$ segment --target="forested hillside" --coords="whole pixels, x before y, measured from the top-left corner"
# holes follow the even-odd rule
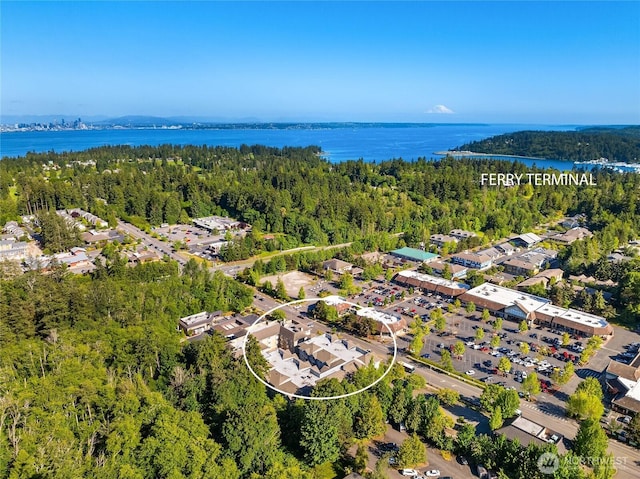
[[[553,159],[563,159],[575,161],[585,161],[603,158],[613,161],[633,163],[640,161],[640,127],[635,126],[620,128],[588,128],[577,131],[523,131],[496,136],[458,146],[454,150],[501,155],[512,155]]]

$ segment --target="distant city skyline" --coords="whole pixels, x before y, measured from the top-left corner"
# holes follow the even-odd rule
[[[27,2],[6,1],[0,2],[0,123],[7,118],[52,117],[68,120],[129,116],[196,117],[211,121],[320,122],[324,121],[461,123],[472,122],[550,124],[640,124],[640,2],[526,2],[179,2]]]

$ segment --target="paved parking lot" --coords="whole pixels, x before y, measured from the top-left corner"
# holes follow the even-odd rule
[[[439,470],[442,477],[447,476],[451,476],[455,478],[466,478],[470,479],[475,477],[472,472],[470,466],[461,464],[454,454],[449,462],[443,458],[439,450],[431,447],[427,447],[427,465],[415,468],[422,475],[428,470],[435,469]],[[383,438],[372,442],[369,447],[369,468],[373,470],[376,461],[386,452],[393,456],[393,449],[385,448],[385,445],[392,443],[399,447],[408,436],[407,433],[398,431],[389,425]],[[392,478],[403,478],[398,469],[391,465],[387,472],[387,477]]]
[[[355,282],[364,290],[351,300],[363,306],[371,304],[386,312],[405,317],[410,325],[413,317],[417,315],[427,319],[433,309],[441,307],[447,319],[447,329],[441,337],[434,331],[427,337],[421,354],[428,354],[433,361],[440,361],[441,344],[449,348],[456,342],[461,340],[467,344],[465,353],[461,359],[452,358],[455,369],[461,372],[473,370],[475,378],[501,383],[520,391],[522,385],[516,379],[516,372],[536,373],[541,380],[549,381],[553,368],[563,368],[572,357],[579,357],[579,351],[573,349],[577,342],[586,345],[588,338],[572,338],[567,348],[561,346],[562,332],[536,326],[532,329],[523,333],[519,332],[517,322],[505,320],[499,333],[501,337],[499,354],[492,356],[492,350],[489,343],[494,332],[491,324],[481,322],[481,312],[468,313],[461,307],[454,313],[448,313],[447,308],[452,300],[432,293],[409,293],[409,289],[390,282],[379,280],[372,282],[372,286],[362,282]],[[588,377],[598,377],[610,360],[627,351],[625,347],[631,343],[640,342],[640,334],[614,326],[614,336],[594,356],[586,366],[576,366],[576,374],[569,383],[554,391],[552,386],[548,392],[543,391],[536,400],[562,417],[567,396],[573,393],[580,381]],[[505,377],[495,372],[500,356],[511,355],[512,373]],[[409,334],[398,338],[399,348],[406,348],[412,339]],[[550,348],[558,357],[542,355],[537,352],[543,346]],[[531,350],[526,356],[520,353],[519,342],[527,342]],[[474,336],[479,326],[486,330],[483,340],[475,341]],[[324,289],[337,293],[337,289],[326,283],[315,287],[319,290]],[[545,361],[550,365],[547,371],[538,372],[538,364]],[[524,358],[530,359],[526,365],[517,363]],[[472,349],[476,343],[486,349]]]
[[[588,338],[573,337],[567,348],[560,346],[562,332],[536,326],[532,329],[523,333],[518,330],[519,323],[505,319],[499,333],[502,337],[499,346],[500,350],[494,357],[489,343],[494,332],[491,324],[482,322],[480,312],[468,313],[461,307],[454,313],[445,312],[451,300],[434,294],[409,294],[407,289],[393,284],[380,283],[366,289],[356,301],[364,305],[370,302],[391,313],[404,316],[409,322],[416,315],[428,318],[431,311],[439,307],[444,311],[447,318],[447,329],[442,337],[433,331],[425,340],[425,344],[421,354],[429,354],[431,359],[439,362],[441,346],[450,347],[460,339],[467,344],[465,353],[461,359],[453,359],[454,367],[460,372],[474,370],[476,378],[502,383],[506,386],[520,390],[520,385],[514,372],[537,373],[539,378],[548,381],[554,368],[563,368],[568,361],[579,356],[576,344],[586,345]],[[599,351],[585,367],[576,366],[577,377],[559,389],[555,394],[544,392],[537,399],[562,408],[567,396],[573,392],[580,380],[590,376],[598,377],[610,359],[622,352],[626,351],[623,346],[640,339],[640,334],[629,332],[620,328],[615,328],[616,335]],[[495,372],[500,356],[511,354],[512,374],[503,377]],[[485,331],[485,337],[480,341],[475,341],[474,337],[477,327],[482,327]],[[520,353],[519,342],[527,342],[531,350],[526,356]],[[537,353],[544,345],[559,357],[545,356]],[[550,365],[547,371],[537,372],[538,364],[545,361]],[[399,338],[399,347],[406,347],[412,339],[409,337]],[[475,343],[485,348],[484,350],[472,349]],[[405,291],[405,299],[396,299]],[[384,307],[383,302],[386,297],[388,304]],[[527,358],[531,360],[517,364],[522,360]]]
[[[607,365],[611,359],[621,359],[620,354],[628,351],[625,347],[632,343],[640,342],[640,334],[617,326],[613,326],[614,332],[614,336],[605,344],[603,346],[589,363],[589,367],[598,371],[602,371]]]

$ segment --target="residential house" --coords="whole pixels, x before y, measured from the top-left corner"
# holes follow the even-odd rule
[[[27,235],[24,229],[20,227],[16,221],[8,221],[4,226],[3,230],[17,240]]]
[[[71,251],[56,254],[50,257],[42,256],[29,262],[27,266],[31,269],[39,269],[48,270],[52,265],[56,263],[67,266],[72,273],[86,273],[95,269],[95,266],[87,254],[85,248],[71,248]]]
[[[186,335],[190,336],[197,335],[210,330],[213,326],[215,322],[219,321],[222,317],[222,311],[218,311],[211,313],[205,311],[200,313],[195,314],[185,317],[179,319],[179,327]]]
[[[468,272],[468,268],[459,264],[447,263],[440,260],[436,260],[424,264],[428,267],[435,273],[441,276],[447,267],[453,278],[464,278]]]
[[[495,248],[503,254],[509,256],[511,256],[517,250],[510,243],[506,242],[498,245]]]
[[[554,236],[550,238],[557,242],[564,244],[569,245],[576,241],[583,239],[592,237],[594,235],[589,230],[583,227],[577,227],[569,230],[563,233]]]
[[[546,270],[540,272],[534,276],[518,284],[518,289],[525,289],[529,287],[541,284],[547,289],[553,280],[554,283],[557,283],[562,280],[564,272],[560,269],[555,268]]]
[[[90,244],[94,244],[102,242],[112,242],[117,241],[121,243],[124,241],[124,235],[114,230],[98,231],[92,229],[87,232],[81,234],[81,238],[85,243]]]
[[[10,240],[0,240],[0,261],[5,260],[12,260],[21,261],[26,259],[27,257],[28,244],[26,242],[22,242]]]
[[[371,252],[362,254],[361,257],[367,264],[374,264],[382,262],[384,259],[385,255],[384,253],[375,251],[376,252]]]
[[[438,247],[441,247],[448,243],[458,243],[459,239],[456,237],[450,235],[440,234],[434,234],[430,236],[430,243]]]
[[[515,237],[510,240],[513,244],[520,247],[524,247],[528,249],[531,248],[542,241],[542,238],[537,235],[533,233],[526,233]]]
[[[512,258],[502,263],[505,272],[517,276],[528,276],[535,275],[539,270],[539,266],[532,262],[526,261],[522,259],[518,258]]]
[[[493,264],[493,260],[488,256],[472,253],[459,253],[452,255],[451,260],[453,263],[461,265],[466,267],[471,268],[482,270],[490,268]]]
[[[561,226],[565,228],[570,229],[575,228],[580,226],[580,218],[576,216],[577,217],[572,217],[566,218],[561,222]]]
[[[449,235],[461,241],[467,239],[478,236],[476,234],[476,233],[469,231],[458,229],[454,229],[450,231]]]
[[[494,261],[499,258],[503,256],[503,253],[499,250],[496,248],[493,247],[478,251],[477,250],[476,254],[490,257]]]
[[[372,358],[371,352],[360,347],[351,340],[345,339],[336,339],[329,333],[313,336],[309,334],[305,337],[300,336],[298,340],[290,343],[289,338],[296,336],[300,331],[290,323],[281,324],[277,334],[278,340],[278,347],[272,350],[264,350],[263,354],[271,366],[268,376],[268,381],[277,388],[292,393],[300,393],[314,386],[318,380],[331,376],[341,378],[348,372],[354,371],[359,367],[367,365]]]
[[[342,274],[346,272],[351,272],[354,266],[353,264],[344,261],[336,258],[334,258],[323,262],[322,267],[324,271],[331,271],[337,274]]]

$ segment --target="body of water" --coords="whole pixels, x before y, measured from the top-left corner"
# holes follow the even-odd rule
[[[523,130],[574,130],[575,126],[506,124],[428,124],[420,125],[386,124],[369,126],[350,125],[326,127],[278,129],[268,128],[186,130],[180,129],[130,129],[8,132],[0,134],[0,157],[11,157],[22,156],[29,152],[53,152],[78,151],[98,146],[124,144],[133,146],[167,144],[186,145],[233,146],[260,144],[274,147],[319,145],[328,161],[337,162],[361,158],[367,161],[376,162],[396,158],[414,160],[421,157],[429,158],[439,158],[436,152],[448,150],[468,142],[483,139],[491,136]],[[571,170],[573,162],[556,159],[529,159],[502,157],[523,162],[529,166],[551,167],[563,170]]]

